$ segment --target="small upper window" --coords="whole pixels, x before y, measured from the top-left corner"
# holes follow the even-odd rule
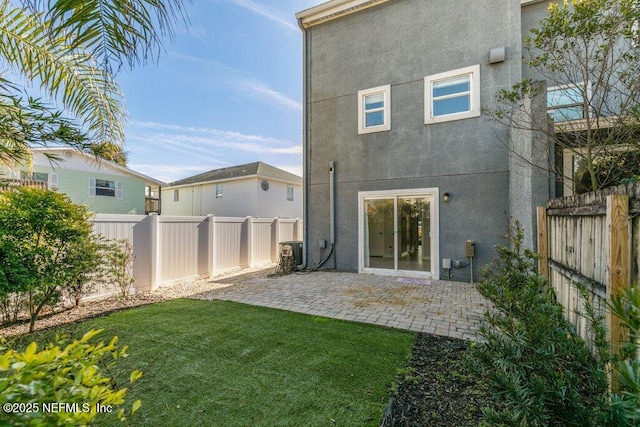
[[[179,189],[175,189],[174,191],[173,200],[175,202],[179,202]]]
[[[223,186],[221,183],[217,183],[219,184],[216,184],[216,198],[222,198],[223,194]]]
[[[387,85],[360,91],[358,93],[358,134],[363,134],[390,130],[391,126],[390,107],[391,86]]]
[[[480,69],[478,65],[425,77],[425,124],[456,120],[480,116]]]
[[[583,84],[575,85],[575,84],[549,88],[547,91],[547,111],[552,115],[555,122],[560,122],[574,120],[585,119],[585,114]],[[590,83],[586,87],[588,98],[590,95]]]
[[[287,187],[287,200],[289,201],[293,201],[294,199],[294,187],[292,184],[288,184]]]

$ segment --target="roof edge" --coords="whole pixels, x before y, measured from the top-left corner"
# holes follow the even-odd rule
[[[384,3],[390,0],[331,0],[316,6],[297,13],[295,15],[301,28],[305,29],[352,13],[358,12],[364,9]]]
[[[166,183],[157,179],[136,171],[125,166],[122,166],[112,161],[104,159],[97,159],[89,154],[71,147],[31,147],[31,150],[35,152],[54,151],[71,151],[75,154],[80,154],[88,160],[99,166],[104,164],[122,172],[135,176],[160,186],[166,185]]]
[[[299,25],[303,30],[322,23],[353,13],[358,12],[364,9],[384,3],[391,0],[331,0],[299,12],[295,15]],[[525,6],[550,0],[520,0],[521,6]]]

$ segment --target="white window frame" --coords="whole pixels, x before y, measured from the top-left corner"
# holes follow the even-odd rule
[[[221,183],[217,183],[216,186],[216,192],[215,197],[218,198],[222,198],[223,196],[223,184]]]
[[[123,200],[123,194],[124,190],[122,181],[116,181],[105,179],[97,179],[94,177],[89,177],[88,182],[88,197],[93,198],[97,196],[104,197],[112,197],[119,200]],[[113,189],[114,193],[113,195],[102,194],[98,194],[98,189],[107,188],[105,187],[98,187],[97,181],[112,182],[115,184]],[[110,190],[112,189],[108,188]]]
[[[425,124],[431,124],[477,117],[481,116],[480,103],[480,64],[449,71],[424,77],[425,107],[425,115],[424,120]],[[470,88],[469,92],[470,102],[470,111],[465,111],[437,116],[433,116],[433,102],[440,99],[453,98],[461,94],[451,95],[444,97],[433,97],[433,84],[437,82],[454,78],[466,76],[470,76]]]
[[[559,85],[547,88],[547,97],[549,92],[559,91],[568,89],[577,88],[582,92],[581,88],[582,88],[585,82],[579,82],[581,83],[571,84]],[[554,106],[550,106],[547,102],[547,113],[552,114],[552,110],[560,110],[564,108],[569,108],[577,106],[583,107],[584,103],[584,99],[580,102],[568,104],[562,104]],[[555,123],[573,122],[586,119],[588,113],[583,110],[582,113],[583,117],[575,119],[568,119],[559,121],[555,121]],[[592,85],[589,80],[587,83],[587,100],[589,103],[592,98]],[[593,118],[593,113],[588,105],[588,112],[589,116]]]
[[[391,107],[391,85],[386,85],[358,91],[358,134],[365,134],[385,131],[389,131],[391,128],[391,115],[390,111]],[[380,94],[381,92],[383,95],[383,107],[369,112],[383,111],[383,125],[371,126],[367,127],[366,123],[365,98],[372,95]]]
[[[174,189],[173,201],[175,202],[179,202],[179,189]]]

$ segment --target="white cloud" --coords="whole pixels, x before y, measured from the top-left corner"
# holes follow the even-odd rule
[[[263,16],[277,23],[282,26],[295,31],[299,31],[299,28],[293,23],[286,19],[282,17],[277,15],[275,11],[270,10],[264,6],[255,2],[251,0],[228,0],[232,3],[238,6],[246,9],[252,12]]]
[[[297,111],[302,111],[302,104],[296,100],[290,98],[272,88],[267,84],[258,80],[245,76],[239,71],[233,68],[212,60],[207,59],[172,51],[169,56],[176,58],[193,62],[207,67],[216,71],[215,76],[219,82],[247,95],[261,100],[269,106],[278,105],[287,109]]]
[[[153,122],[145,122],[133,120],[128,123],[126,149],[136,153],[136,159],[145,158],[143,162],[137,162],[130,165],[133,169],[166,182],[170,182],[209,170],[260,160],[296,174],[301,175],[302,144],[275,138],[203,127],[195,127]]]

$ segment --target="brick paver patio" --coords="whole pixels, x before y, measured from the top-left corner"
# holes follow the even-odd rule
[[[305,274],[292,274],[280,277],[247,279],[238,284],[201,294],[198,298],[226,300],[352,321],[361,322],[469,340],[479,340],[478,329],[484,313],[489,304],[477,291],[474,284],[457,282],[378,276],[351,273],[329,272],[324,271]]]

